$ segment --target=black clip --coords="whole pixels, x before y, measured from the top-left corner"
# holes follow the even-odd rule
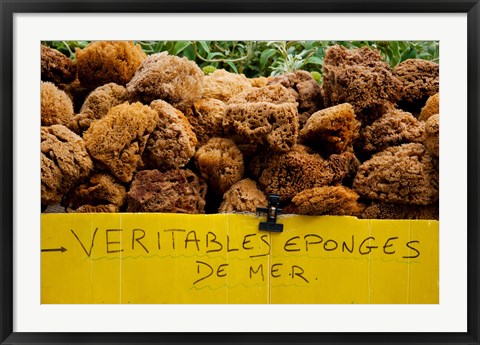
[[[276,221],[278,215],[282,214],[282,209],[278,208],[280,200],[280,196],[275,194],[269,194],[268,199],[268,207],[266,208],[257,207],[257,213],[267,213],[267,222],[260,222],[259,226],[259,230],[269,231],[274,232],[283,232],[283,224],[277,224]]]

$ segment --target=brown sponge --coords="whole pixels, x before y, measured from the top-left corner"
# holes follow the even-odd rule
[[[414,205],[379,202],[373,202],[372,204],[365,208],[360,218],[369,219],[416,219],[439,220],[439,208],[437,203],[430,205]]]
[[[376,50],[372,50],[366,47],[359,49],[347,49],[344,47],[336,45],[328,48],[325,55],[323,69],[323,86],[325,105],[331,106],[343,103],[350,103],[354,108],[358,119],[362,122],[370,122],[382,114],[375,109],[382,108],[387,103],[395,103],[400,97],[402,88],[402,84],[392,73],[390,66],[382,60],[380,53]]]
[[[93,121],[103,118],[111,108],[127,101],[126,91],[125,87],[114,83],[108,83],[97,88],[90,93],[85,100],[80,110],[79,114],[75,115],[69,124],[70,129],[79,134],[88,129]]]
[[[409,143],[398,146],[391,147],[373,155],[372,158],[366,161],[359,167],[353,183],[353,188],[357,193],[366,198],[388,202],[422,205],[432,204],[438,200],[438,164],[433,156],[429,154],[425,146],[419,143]]]
[[[267,204],[267,199],[264,193],[259,189],[254,181],[248,178],[240,181],[231,186],[229,190],[223,195],[223,200],[218,211],[219,213],[240,212],[248,212],[255,213],[257,207],[265,207]]]
[[[144,170],[137,173],[131,184],[130,189],[127,194],[127,212],[155,212],[178,213],[187,213],[191,214],[200,213],[204,213],[205,202],[205,198],[207,187],[204,181],[198,178],[192,171],[188,170],[175,169],[163,173],[157,170]]]
[[[237,95],[243,91],[251,88],[251,85],[247,78],[242,74],[230,73],[223,69],[219,69],[204,77],[204,83],[203,98],[214,98],[224,102],[228,102],[230,98]]]
[[[421,101],[425,102],[427,98],[439,92],[439,64],[434,62],[420,59],[407,59],[396,66],[393,71],[394,75],[400,80],[403,86],[403,90],[401,94],[401,99],[407,102]]]
[[[84,138],[87,149],[93,158],[109,169],[114,176],[123,182],[129,182],[132,178],[145,147],[148,137],[154,129],[158,120],[158,116],[157,112],[147,106],[138,103],[130,104],[127,102],[110,109],[106,116],[101,119],[94,122],[84,134]]]
[[[86,149],[83,139],[62,125],[54,125],[49,127],[41,126],[41,200],[42,204],[46,205],[59,203],[64,195],[79,182],[88,177],[93,168],[93,163]]]
[[[284,153],[274,152],[266,148],[260,149],[255,152],[255,155],[250,159],[248,167],[248,173],[253,179],[258,180],[264,170],[269,166],[270,162],[275,160]],[[316,152],[308,146],[297,144],[290,150],[302,154],[315,154],[320,158],[319,161],[323,161],[323,158]]]
[[[72,82],[68,84],[59,84],[59,88],[66,92],[71,99],[73,103],[74,107],[74,112],[79,113],[82,106],[86,98],[92,90],[82,86],[78,78]]]
[[[304,127],[300,132],[299,138],[300,142],[313,148],[327,156],[336,153],[340,153],[345,151],[352,146],[353,141],[358,137],[360,124],[356,119],[353,108],[350,104],[345,103],[339,105],[327,108],[314,113],[310,117],[307,121]]]
[[[424,107],[421,110],[420,117],[419,115],[419,120],[424,121],[425,121],[431,116],[437,114],[439,114],[439,93],[436,93],[428,98],[426,102]]]
[[[138,44],[136,45],[130,41],[96,41],[81,49],[77,48],[76,53],[77,69],[78,77],[82,85],[90,89],[112,82],[120,85],[124,85],[129,82],[137,69],[146,57],[146,55]]]
[[[361,149],[365,152],[371,153],[381,151],[390,146],[397,146],[404,143],[418,142],[422,142],[424,131],[424,123],[418,120],[410,113],[399,110],[392,110],[381,117],[368,126],[362,129],[361,134]]]
[[[226,104],[218,99],[210,98],[203,98],[194,102],[194,105],[185,112],[185,113],[197,137],[199,145],[205,144],[210,138],[217,137],[224,137],[223,121],[225,116]]]
[[[322,168],[326,171],[330,172],[331,176],[331,180],[330,184],[336,184],[342,182],[345,184],[354,178],[358,169],[360,165],[360,162],[357,158],[354,153],[350,152],[344,152],[340,154],[332,154],[325,162]]]
[[[338,183],[355,173],[359,163],[355,156],[351,152],[346,152],[339,155],[331,155],[328,160],[323,159],[320,155],[309,152],[300,145],[296,145],[291,151],[273,156],[269,159],[264,168],[260,167],[259,177],[258,181],[259,185],[266,194],[279,194],[282,201],[288,200],[304,190],[327,185]]]
[[[271,77],[268,84],[279,83],[287,88],[295,98],[295,99],[298,104],[298,112],[301,114],[305,114],[310,115],[323,108],[323,99],[322,90],[320,86],[308,71],[298,70],[297,71],[283,74],[279,76]]]
[[[305,190],[296,195],[292,200],[294,213],[305,215],[342,215],[359,216],[364,207],[357,202],[359,195],[354,191],[341,185],[336,186],[324,186]]]
[[[192,106],[193,102],[201,97],[203,92],[204,76],[203,72],[196,64],[185,57],[181,58],[163,53],[152,54],[142,63],[131,80],[127,85],[127,91],[131,97],[144,103],[149,103],[157,99],[161,99],[169,103],[176,108],[183,111]]]
[[[297,105],[295,99],[285,87],[277,83],[260,88],[254,88],[230,99],[229,103],[226,110],[226,117],[224,123],[224,128],[228,131],[232,131],[248,143],[265,144],[274,151],[284,152],[289,150],[296,143],[298,135],[298,116]]]
[[[119,212],[118,206],[112,204],[98,205],[92,205],[86,204],[88,205],[83,205],[79,206],[76,210],[71,209],[67,209],[66,212],[69,213],[114,213]]]
[[[65,55],[59,51],[53,48],[41,45],[41,80],[45,81],[49,81],[56,84],[65,83],[69,83],[73,81],[76,76],[76,66],[74,62]]]
[[[94,173],[86,182],[81,184],[70,191],[64,202],[67,212],[118,212],[120,207],[124,204],[126,197],[126,191],[125,187],[116,181],[113,176],[105,173]]]
[[[155,128],[148,138],[143,156],[143,160],[147,166],[164,171],[185,166],[194,155],[197,142],[196,136],[192,129],[192,127],[183,113],[162,100],[155,100],[149,106],[158,113],[158,120]]]
[[[73,103],[66,93],[58,88],[52,82],[45,82],[41,81],[41,122],[42,126],[49,126],[57,124],[66,125],[70,122],[74,115]]]
[[[208,182],[209,189],[217,196],[221,196],[234,184],[242,179],[244,175],[244,163],[242,153],[231,139],[219,138],[211,138],[206,144],[199,148],[195,155],[195,163],[200,173],[200,176]]]
[[[80,113],[90,111],[94,113],[95,119],[99,119],[105,116],[112,107],[124,103],[127,99],[126,91],[125,87],[114,83],[108,83],[97,88],[88,95],[83,104],[81,108]]]
[[[430,154],[436,157],[439,157],[439,115],[438,114],[430,116],[426,121],[425,124],[425,137],[423,141],[424,144]]]

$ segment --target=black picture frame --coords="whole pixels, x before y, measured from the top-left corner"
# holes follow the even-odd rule
[[[480,258],[478,197],[479,193],[479,100],[479,25],[480,5],[478,0],[429,0],[415,1],[411,0],[397,1],[373,0],[362,1],[344,0],[302,0],[298,1],[242,0],[225,1],[217,0],[180,0],[176,1],[150,0],[132,1],[88,0],[82,1],[32,0],[28,1],[0,0],[1,19],[0,72],[0,102],[1,106],[0,127],[1,132],[0,153],[0,217],[1,221],[0,236],[0,340],[2,344],[138,344],[248,343],[255,344],[281,343],[302,344],[313,343],[354,344],[391,343],[402,344],[479,344],[479,264]],[[194,13],[224,13],[228,12],[247,13],[251,12],[262,13],[415,13],[466,13],[468,30],[468,153],[468,221],[468,310],[467,332],[463,333],[254,333],[23,333],[13,332],[13,199],[13,67],[13,14],[18,13],[155,13],[187,12]]]

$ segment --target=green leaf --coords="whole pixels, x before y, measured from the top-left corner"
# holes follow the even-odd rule
[[[207,54],[210,53],[210,48],[206,42],[207,41],[198,41],[198,42],[203,49]]]
[[[162,51],[164,46],[164,45],[163,41],[159,41],[155,46],[154,48],[154,52],[157,53]]]
[[[311,57],[307,59],[306,64],[312,64],[319,65],[323,65],[323,59],[320,58],[316,56],[311,56]]]
[[[400,59],[400,49],[399,42],[395,41],[391,41],[389,45],[390,51],[391,49],[392,54],[390,57],[393,61],[398,63]]]
[[[268,61],[276,52],[276,50],[274,49],[266,49],[261,53],[260,60],[260,69],[262,69],[263,70]]]
[[[177,55],[185,49],[191,44],[191,41],[177,41],[173,49],[173,55]]]
[[[309,50],[313,48],[316,42],[314,41],[306,41],[304,46],[306,50]]]
[[[227,63],[231,68],[233,71],[234,72],[238,74],[238,70],[234,63],[230,61],[226,61],[226,65]]]
[[[169,52],[167,53],[174,55],[174,48],[176,44],[176,42],[174,41],[167,41],[165,45],[165,50]]]
[[[210,60],[217,56],[225,57],[222,53],[218,52],[212,52],[214,53],[209,53],[207,56],[207,60]]]
[[[414,48],[410,47],[408,51],[407,51],[402,54],[401,61],[406,61],[404,60],[416,58],[417,52]]]
[[[192,46],[194,45],[189,45],[183,52],[183,56],[187,57],[190,60],[195,61],[196,56],[194,47]]]

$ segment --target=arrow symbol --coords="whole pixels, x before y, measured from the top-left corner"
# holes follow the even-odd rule
[[[57,248],[45,249],[41,249],[41,252],[58,252],[56,251],[64,252],[68,250],[62,246],[63,247]]]

